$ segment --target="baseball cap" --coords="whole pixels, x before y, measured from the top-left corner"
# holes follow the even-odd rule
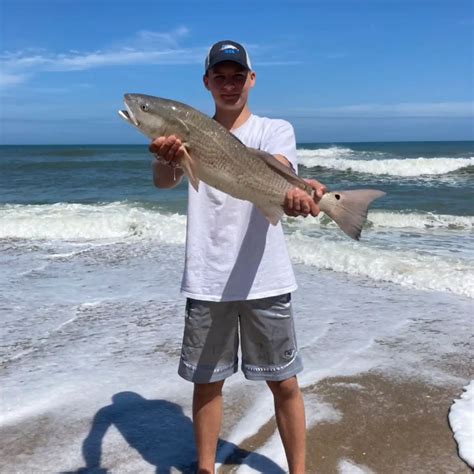
[[[247,52],[243,46],[236,42],[229,40],[224,40],[216,43],[211,47],[205,60],[205,72],[216,65],[218,63],[225,61],[231,61],[239,64],[248,70],[251,70],[251,63]]]

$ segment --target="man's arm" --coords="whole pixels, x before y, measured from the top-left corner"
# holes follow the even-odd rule
[[[152,142],[149,147],[150,152],[155,154],[156,158],[152,165],[154,186],[161,188],[173,188],[180,182],[184,174],[183,170],[179,166],[179,162],[183,158],[185,151],[181,141],[173,135],[166,137],[159,137]],[[310,214],[313,216],[319,215],[319,208],[317,203],[322,196],[326,191],[326,187],[315,180],[306,179],[305,181],[315,190],[314,199],[304,191],[296,187],[287,192],[285,197],[284,210],[287,215],[296,217],[300,215],[306,217]],[[291,164],[283,155],[275,154],[275,158],[285,165],[292,168]]]
[[[293,217],[300,216],[306,217],[310,214],[313,216],[317,216],[320,211],[319,206],[316,204],[327,190],[324,185],[315,180],[309,179],[304,179],[315,191],[313,199],[308,193],[301,189],[296,187],[287,192],[285,197],[284,210],[286,214]],[[290,162],[282,155],[275,154],[274,157],[288,167],[293,168]]]
[[[178,166],[184,155],[185,151],[181,141],[173,135],[168,137],[160,137],[151,142],[148,150],[155,155],[156,159],[152,161],[153,181],[154,185],[159,188],[172,188],[179,184],[184,174],[183,170]]]

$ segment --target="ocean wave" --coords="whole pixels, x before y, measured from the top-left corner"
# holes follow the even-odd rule
[[[354,156],[356,152],[350,148],[343,147],[337,146],[332,146],[327,148],[309,149],[301,148],[297,149],[298,157],[315,157],[324,159],[333,158],[341,158]]]
[[[474,271],[473,266],[458,259],[421,254],[410,250],[389,250],[370,247],[365,244],[343,241],[336,242],[320,238],[316,240],[297,231],[288,237],[288,242],[290,254],[294,262],[334,271],[368,278],[373,280],[390,282],[417,289],[448,292],[474,298]]]
[[[288,248],[294,262],[352,275],[362,276],[378,281],[386,281],[414,288],[452,292],[456,294],[474,297],[474,271],[469,262],[447,256],[437,256],[412,250],[371,248],[370,243],[357,243],[347,240],[332,241],[318,231],[316,237],[309,235],[307,231],[310,225],[318,227],[328,225],[324,217],[318,220],[286,219]],[[60,203],[52,205],[0,205],[0,238],[9,239],[84,241],[122,241],[126,239],[148,239],[161,243],[183,245],[185,241],[186,227],[186,216],[178,214],[166,214],[154,209],[148,209],[133,203],[116,202],[108,204],[74,204]],[[449,216],[425,214],[403,214],[376,211],[368,214],[373,226],[398,228],[411,227],[421,228],[429,226],[449,229],[454,226],[472,230],[474,216]]]
[[[49,205],[4,205],[0,207],[0,238],[7,239],[59,240],[78,241],[86,240],[123,239],[135,237],[157,238],[162,241],[174,244],[183,244],[185,237],[185,227],[186,217],[178,214],[166,215],[150,209],[145,209],[129,203],[115,202],[108,204],[78,204],[60,203]]]
[[[442,229],[460,231],[464,230],[469,231],[474,230],[474,216],[467,216],[447,215],[431,213],[386,211],[374,210],[369,212],[366,227],[381,228],[406,229]],[[308,229],[315,228],[315,226],[328,227],[338,227],[335,223],[322,213],[317,218],[309,219],[302,219],[286,218],[284,222],[291,228]]]
[[[474,216],[464,216],[448,215],[429,213],[408,213],[396,212],[370,211],[367,225],[375,227],[386,227],[402,229],[440,229],[463,230],[474,230]]]
[[[434,158],[427,158],[421,157],[417,158],[397,159],[353,159],[336,156],[321,156],[309,150],[300,150],[298,154],[299,163],[307,168],[318,167],[333,169],[341,171],[348,171],[378,175],[389,175],[407,177],[430,175],[442,175],[466,168],[474,166],[474,157],[464,158],[450,158],[446,157]]]
[[[76,172],[82,170],[88,171],[91,170],[97,171],[102,170],[109,170],[118,166],[122,171],[129,170],[134,170],[146,167],[149,168],[149,163],[141,157],[141,159],[136,159],[125,157],[118,157],[113,161],[108,158],[103,159],[92,157],[87,157],[81,160],[56,160],[42,161],[24,162],[18,161],[14,163],[0,163],[0,170],[4,169],[10,171],[48,172],[65,171],[72,171]]]

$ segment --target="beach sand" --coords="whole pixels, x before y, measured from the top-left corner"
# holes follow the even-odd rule
[[[470,469],[457,455],[456,445],[448,424],[447,415],[453,399],[459,397],[461,390],[454,386],[439,386],[412,379],[390,378],[382,374],[371,372],[355,376],[327,378],[314,385],[303,390],[305,398],[317,394],[319,400],[332,406],[341,415],[339,420],[320,422],[308,431],[307,473],[329,474],[341,472],[341,463],[350,463],[366,471],[386,474],[411,473],[470,473]],[[13,466],[31,466],[27,459],[38,457],[46,460],[55,456],[55,451],[60,452],[68,447],[72,440],[76,440],[75,460],[69,460],[78,467],[68,472],[75,472],[82,465],[79,440],[84,440],[92,420],[85,419],[73,421],[56,413],[34,417],[2,430],[2,438],[5,443],[0,466],[0,472],[39,473],[52,471],[39,468],[11,470]],[[104,448],[113,450],[101,466],[113,472],[133,472],[135,468],[142,472],[153,472],[149,469],[160,464],[159,454],[147,464],[138,453],[124,447],[122,435],[117,434],[117,448]],[[275,431],[275,422],[274,418],[262,427],[258,433],[241,444],[243,457],[262,446]],[[192,443],[189,418],[180,417],[182,427],[175,430],[186,436],[188,449]],[[222,473],[234,472],[239,468],[238,454],[218,470]],[[162,439],[155,439],[156,452],[160,450]],[[183,458],[192,459],[193,454],[190,450]],[[64,467],[59,462],[57,472],[64,472]],[[227,405],[224,411],[231,411],[232,407]],[[178,469],[170,472],[182,472]],[[154,415],[150,412],[151,421]]]
[[[457,446],[448,423],[448,414],[453,401],[460,397],[472,374],[471,348],[468,343],[470,325],[453,325],[456,334],[443,336],[437,327],[448,327],[445,320],[425,318],[407,329],[377,340],[372,353],[365,351],[360,357],[364,360],[378,356],[372,369],[357,370],[353,375],[320,377],[309,368],[301,374],[301,380],[307,380],[303,393],[311,414],[307,440],[307,474],[351,473],[412,474],[420,473],[439,474],[473,472],[457,455]],[[142,365],[135,374],[116,371],[120,376],[117,382],[97,379],[97,367],[92,370],[93,377],[70,381],[77,396],[69,399],[62,393],[49,392],[18,417],[0,426],[0,474],[32,474],[56,472],[122,473],[191,472],[195,457],[190,411],[192,386],[176,375],[179,341],[161,347],[154,342],[150,353],[145,336],[158,340],[158,332],[153,332],[145,317],[138,326],[143,332],[135,335],[135,341],[141,341],[146,349],[141,359],[136,354],[136,342],[132,344],[135,356]],[[250,383],[240,374],[231,378],[224,388],[224,413],[220,447],[227,453],[235,451],[231,457],[221,453],[219,473],[238,472],[249,472],[248,467],[271,466],[262,470],[265,474],[282,473],[277,464],[282,463],[282,449],[275,445],[269,450],[276,428],[274,417],[236,447],[232,440],[244,439],[234,432],[241,419],[248,419],[250,426],[258,422],[247,416],[254,414],[253,395],[260,390],[268,394],[265,403],[271,404],[270,393],[263,384]],[[96,457],[101,470],[85,469],[87,457],[91,463]],[[157,349],[162,365],[156,369],[153,349]],[[32,375],[39,368],[30,363],[26,366]],[[323,412],[318,422],[314,415],[321,406]],[[122,321],[130,324],[134,320],[127,316]],[[349,365],[354,356],[341,360]],[[152,380],[152,374],[159,375],[162,379]],[[149,309],[156,318],[156,306]],[[342,364],[335,369],[344,374]],[[380,354],[380,347],[391,349]],[[318,351],[318,357],[324,357],[324,351]],[[117,339],[117,349],[124,343]],[[362,367],[359,360],[353,367]],[[68,381],[74,376],[66,373]],[[116,353],[112,360],[120,360]]]
[[[304,390],[304,394],[316,393],[321,400],[332,405],[342,416],[341,421],[320,423],[308,431],[307,444],[307,473],[338,474],[343,460],[371,472],[387,474],[430,473],[471,473],[471,469],[458,457],[456,444],[448,423],[447,414],[454,398],[459,397],[462,390],[453,386],[436,386],[415,380],[390,378],[374,372],[351,377],[328,378],[313,386]],[[241,447],[246,450],[258,449],[274,431],[276,425],[273,418],[257,435],[243,443]],[[230,465],[221,469],[222,474],[234,471]]]
[[[308,458],[308,472],[337,473],[338,462],[343,458],[379,473],[467,473],[471,471],[457,455],[456,445],[448,424],[447,415],[453,399],[460,395],[459,388],[428,385],[416,380],[400,380],[390,379],[375,373],[371,373],[355,377],[327,379],[312,388],[325,400],[333,404],[336,409],[342,413],[342,421],[337,423],[323,423],[308,432],[308,448],[311,454]],[[358,384],[359,388],[346,384]]]

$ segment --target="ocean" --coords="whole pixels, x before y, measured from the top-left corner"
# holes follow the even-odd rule
[[[0,146],[0,239],[1,403],[0,428],[5,447],[0,456],[0,472],[48,472],[71,471],[97,464],[114,472],[186,472],[194,457],[190,419],[192,386],[176,376],[184,318],[184,299],[178,294],[184,259],[187,187],[186,181],[170,191],[155,189],[151,180],[151,156],[144,146]],[[315,387],[324,381],[370,373],[403,381],[416,379],[426,387],[444,387],[460,397],[473,374],[470,360],[474,287],[474,142],[426,142],[311,144],[298,144],[299,174],[320,180],[332,190],[375,188],[388,193],[373,204],[360,242],[351,241],[327,218],[284,218],[284,228],[299,287],[294,296],[296,327],[305,367],[299,379],[305,395],[309,431],[317,425],[342,423],[343,415],[335,400],[321,398]],[[275,429],[268,429],[273,414],[268,391],[263,385],[247,382],[239,373],[225,383],[226,410],[218,461],[230,470],[227,454],[253,437],[260,436],[257,446],[233,469],[239,472],[285,472],[285,458]],[[121,425],[114,417],[114,406],[143,407],[149,401],[156,422],[166,428],[150,428],[147,415],[140,418],[144,436],[138,436],[132,421]],[[356,467],[357,460],[341,451],[335,457],[337,472],[371,467]],[[100,435],[94,420],[106,413],[108,433]],[[145,435],[166,444],[165,451],[146,444]],[[33,435],[42,437],[42,442],[32,441]],[[20,431],[27,441],[18,443]]]

